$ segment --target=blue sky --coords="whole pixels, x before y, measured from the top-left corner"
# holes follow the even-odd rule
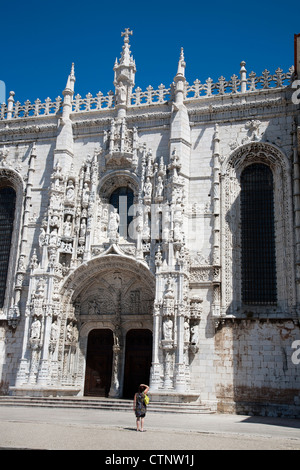
[[[215,81],[222,75],[228,80],[234,73],[239,76],[240,62],[245,59],[248,73],[254,70],[259,76],[266,67],[273,73],[279,65],[286,72],[294,62],[293,47],[294,33],[300,33],[299,12],[295,2],[285,3],[281,1],[238,1],[228,2],[217,0],[213,2],[185,0],[168,2],[154,0],[150,2],[109,0],[87,0],[83,2],[66,0],[30,0],[26,1],[1,1],[1,58],[0,79],[6,84],[6,99],[10,90],[15,91],[15,99],[20,101],[50,98],[54,100],[58,95],[62,95],[71,66],[74,61],[76,78],[75,92],[85,96],[89,91],[94,95],[100,90],[105,94],[113,88],[113,68],[115,59],[120,57],[123,41],[120,34],[127,26],[134,31],[130,40],[132,53],[137,65],[136,84],[144,90],[150,84],[156,89],[161,82],[168,88],[175,75],[181,47],[184,48],[187,80],[191,83],[197,78],[204,82],[209,76]]]

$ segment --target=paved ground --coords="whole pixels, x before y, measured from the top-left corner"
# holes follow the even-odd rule
[[[129,451],[134,450],[228,450],[300,450],[300,420],[216,414],[161,414],[148,412],[145,421],[145,433],[135,431],[135,418],[133,413],[115,411],[26,407],[0,406],[0,449],[24,449],[73,450],[103,450],[110,451],[125,450]]]

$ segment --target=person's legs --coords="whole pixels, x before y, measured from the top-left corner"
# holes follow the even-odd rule
[[[139,425],[140,419],[141,418],[137,417],[136,422],[137,432],[139,429]]]
[[[143,431],[144,421],[144,417],[141,417],[141,431]]]

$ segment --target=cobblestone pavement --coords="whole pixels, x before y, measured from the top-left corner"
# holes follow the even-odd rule
[[[37,449],[60,450],[104,450],[111,451],[124,450],[128,451],[133,450],[236,450],[300,450],[300,420],[243,416],[239,415],[205,414],[196,415],[192,414],[148,413],[145,419],[145,433],[135,431],[135,416],[129,412],[57,408],[0,406],[0,449]]]

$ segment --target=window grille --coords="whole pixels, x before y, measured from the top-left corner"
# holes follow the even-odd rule
[[[276,271],[275,244],[273,188],[273,175],[271,169],[266,165],[257,163],[246,167],[241,176],[241,220],[242,228],[241,232],[242,240],[242,254],[241,258],[242,274],[242,301],[246,304],[275,304],[277,300]]]
[[[16,194],[13,188],[9,187],[4,187],[0,189],[0,308],[3,308],[5,294],[7,275],[9,260],[13,227],[15,208]]]

